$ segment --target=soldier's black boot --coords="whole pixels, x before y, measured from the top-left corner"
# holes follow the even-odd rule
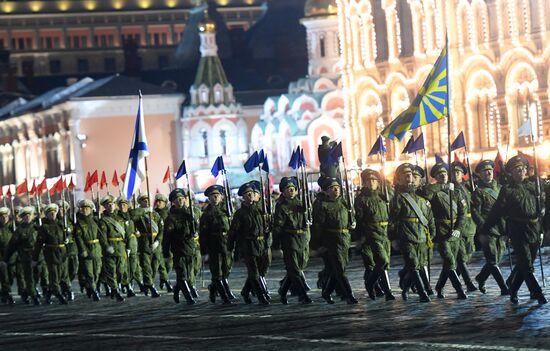
[[[70,290],[68,290],[64,292],[65,297],[67,301],[74,301],[74,298],[75,300],[74,293]]]
[[[467,295],[465,294],[460,281],[457,274],[455,270],[449,270],[448,273],[448,277],[451,282],[453,287],[455,290],[457,294],[457,299],[467,299]]]
[[[345,299],[348,305],[349,304],[356,304],[359,302],[358,301],[355,297],[349,281],[347,277],[344,276],[341,281],[342,287],[343,292],[344,290],[345,295]]]
[[[24,291],[20,294],[22,302],[25,304],[29,304],[29,296],[27,292],[25,291]]]
[[[37,306],[41,304],[40,299],[38,296],[39,295],[35,295],[33,298],[33,303],[36,307]]]
[[[279,297],[280,295],[280,300],[282,304],[286,305],[288,304],[287,293],[291,285],[292,281],[287,277],[289,276],[285,276],[285,277],[282,281],[281,285],[278,291]]]
[[[14,304],[15,302],[13,298],[9,292],[4,292],[2,295],[2,302],[8,304]]]
[[[43,296],[42,295],[38,289],[39,288],[35,288],[35,297],[36,295],[39,299]],[[46,288],[42,291],[47,291],[47,288]]]
[[[373,272],[370,268],[365,268],[364,275],[364,283],[365,289],[367,292],[368,294],[369,290],[369,286],[368,283],[369,279]],[[369,296],[370,298],[370,293]]]
[[[214,287],[218,292],[218,293],[224,304],[231,304],[231,300],[228,297],[226,293],[225,289],[221,280],[213,281]]]
[[[408,301],[408,292],[410,287],[412,283],[411,272],[408,272],[403,269],[403,270],[398,273],[403,276],[400,280],[400,286],[402,290],[401,294],[404,301]]]
[[[124,302],[125,300],[123,296],[121,295],[120,290],[121,289],[116,289],[115,292],[115,297],[118,302]]]
[[[136,295],[131,284],[130,285],[126,285],[126,294],[128,298],[136,296]]]
[[[188,305],[192,305],[197,303],[196,302],[192,296],[191,291],[190,284],[186,281],[184,279],[181,289],[183,294],[186,300]]]
[[[494,265],[496,266],[492,266],[492,270],[491,272],[501,291],[501,296],[504,296],[509,295],[509,290],[506,284],[503,276],[498,266]]]
[[[457,270],[459,270],[468,292],[473,292],[478,290],[476,286],[472,283],[469,272],[468,268],[465,262],[461,260],[460,259],[457,263]]]
[[[160,289],[161,289],[165,288],[167,292],[171,293],[172,291],[173,293],[173,288],[170,283],[169,281],[165,280],[160,280]]]
[[[65,305],[68,304],[67,300],[65,298],[62,294],[56,294],[56,297],[61,305]]]
[[[188,284],[190,289],[191,295],[194,299],[198,298],[199,296],[199,294],[197,288],[193,285],[189,283]]]
[[[492,268],[489,264],[485,264],[482,268],[479,274],[474,278],[477,282],[479,291],[484,294],[486,293],[486,289],[485,285],[486,281],[491,273]]]
[[[299,301],[302,304],[311,304],[312,302],[311,298],[308,295],[305,287],[303,284],[302,278],[301,280],[300,278],[292,285],[296,286],[298,291]]]
[[[430,296],[434,295],[434,293],[431,287],[430,283],[430,279],[429,275],[428,268],[427,266],[423,266],[420,270],[420,274],[422,281],[425,290],[427,295]]]
[[[151,297],[153,298],[157,298],[161,296],[159,292],[157,290],[154,285],[152,285],[148,287],[148,289],[151,293]]]
[[[389,280],[388,270],[384,270],[380,276],[380,285],[384,292],[386,301],[390,301],[395,300],[395,298],[392,292],[391,287]]]
[[[264,276],[260,276],[259,282],[263,292],[264,292],[265,297],[269,302],[271,299],[270,292],[268,288],[266,280]]]
[[[445,285],[448,278],[448,273],[446,270],[442,270],[440,274],[439,278],[436,284],[435,288],[437,295],[438,298],[443,299],[445,298],[444,290],[443,290]]]
[[[215,303],[216,299],[216,289],[214,286],[214,281],[212,281],[212,283],[208,285],[209,296],[209,300],[211,303]]]
[[[180,303],[180,296],[179,298],[180,289],[178,284],[175,284],[173,288],[173,299],[175,303]]]
[[[49,305],[53,304],[52,303],[51,299],[52,295],[52,292],[48,289],[44,291],[44,304]]]
[[[299,277],[302,284],[302,286],[306,292],[310,291],[311,289],[307,282],[305,275],[303,271],[300,272],[300,277]]]
[[[532,296],[535,297],[540,305],[545,304],[548,302],[544,295],[540,286],[536,278],[532,272],[525,277],[525,281],[528,288]]]
[[[142,282],[138,282],[138,286],[140,290],[140,291],[144,296],[148,296],[148,288],[146,287],[145,286]]]
[[[524,280],[522,275],[521,274],[517,274],[517,271],[515,267],[510,276],[509,279],[508,287],[509,285],[510,299],[511,303],[515,305],[519,303],[519,300],[517,294]]]
[[[230,300],[236,300],[236,298],[233,293],[232,293],[228,283],[228,279],[224,279],[221,281],[224,287],[226,294]]]
[[[105,283],[104,282],[105,296],[106,297],[108,297],[112,295],[112,289]]]
[[[322,296],[325,301],[329,304],[334,304],[334,301],[331,296],[336,284],[336,281],[331,275],[327,280],[325,284],[324,288],[322,291]]]
[[[515,265],[511,272],[509,276],[506,280],[506,285],[510,288],[518,272],[517,268]]]
[[[372,300],[376,300],[375,288],[374,286],[377,281],[378,281],[379,277],[379,273],[377,271],[373,271],[368,274],[368,278],[365,282],[365,287],[369,297]]]
[[[97,290],[93,290],[91,294],[93,302],[94,301],[100,301],[100,296],[98,291]]]
[[[248,277],[243,288],[241,291],[241,296],[243,297],[243,301],[247,304],[251,304],[252,302],[251,298],[250,297],[251,285],[250,280]]]
[[[417,294],[419,295],[420,301],[421,302],[429,302],[431,301],[425,290],[420,276],[420,272],[416,270],[412,272],[411,271],[411,276],[412,284],[416,286]]]
[[[256,295],[256,296],[258,300],[258,304],[263,305],[268,305],[271,303],[267,300],[266,295],[268,294],[264,290],[262,286],[263,284],[261,277],[256,280],[251,280],[251,286]]]

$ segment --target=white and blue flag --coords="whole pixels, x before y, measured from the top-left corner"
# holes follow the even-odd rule
[[[140,92],[138,110],[137,114],[134,134],[124,181],[123,192],[127,200],[129,200],[135,192],[139,189],[141,184],[146,178],[145,159],[149,154],[148,146],[145,131],[143,112],[142,97]]]

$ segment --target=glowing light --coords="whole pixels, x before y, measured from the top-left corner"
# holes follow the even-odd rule
[[[92,11],[96,9],[97,7],[97,2],[95,1],[86,1],[84,4],[84,6],[87,10]]]
[[[166,2],[166,6],[170,8],[173,8],[177,6],[178,5],[178,1],[176,0],[167,0]]]
[[[217,0],[216,3],[221,6],[227,6],[229,4],[229,0]]]
[[[541,159],[546,160],[550,158],[550,142],[549,140],[545,140],[541,145],[537,146],[537,158]]]
[[[149,0],[140,0],[138,3],[140,8],[145,9],[149,8],[151,5],[151,1]]]
[[[70,2],[68,1],[62,1],[58,2],[58,9],[61,11],[67,11],[70,7]]]
[[[117,10],[119,10],[123,8],[124,6],[124,2],[120,0],[116,0],[112,2],[112,7]]]
[[[2,11],[6,13],[10,13],[14,11],[15,7],[15,4],[10,2],[5,2],[7,3],[2,3]]]
[[[34,12],[38,12],[42,9],[43,5],[43,3],[38,1],[34,1],[29,3],[29,8]]]

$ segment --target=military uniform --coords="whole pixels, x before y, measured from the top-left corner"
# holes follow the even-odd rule
[[[169,281],[169,275],[173,268],[171,252],[169,256],[165,257],[159,264],[158,270],[159,272],[159,279],[160,283],[159,285],[161,289],[166,288],[167,292],[173,292],[172,287]],[[156,205],[154,209],[156,213],[158,213],[163,223],[169,215],[169,209],[166,205],[168,201],[167,197],[163,194],[155,194],[155,205]],[[159,202],[164,202],[165,206],[161,208],[159,205]]]
[[[13,234],[13,230],[9,221],[5,223],[0,223],[0,294],[2,303],[8,303],[12,304],[14,301],[11,295],[11,290],[12,280],[10,275],[9,266],[9,262],[5,262],[4,261],[4,255],[11,239]],[[6,207],[2,207],[0,210],[0,214],[1,216],[5,215],[9,216],[10,210]],[[5,264],[1,264],[3,262]]]
[[[282,282],[279,292],[282,303],[287,304],[286,295],[292,284],[296,288],[302,303],[311,303],[311,299],[307,296],[305,277],[302,272],[304,259],[303,256],[309,246],[309,230],[306,217],[306,209],[297,197],[292,198],[288,198],[283,195],[279,200],[276,206],[273,219],[273,235],[279,238],[283,252],[283,257],[286,271],[286,275]],[[289,187],[297,188],[297,178],[286,177],[281,180],[279,188],[283,193]]]
[[[58,207],[60,208],[57,219],[58,224],[66,231],[64,235],[67,240],[66,246],[67,256],[67,273],[65,276],[65,282],[61,286],[63,290],[62,292],[69,301],[74,300],[74,295],[72,291],[72,283],[77,276],[79,269],[79,261],[77,244],[74,238],[74,224],[69,214],[69,204],[64,201],[58,201]],[[64,220],[65,215],[67,216],[66,221]],[[64,211],[60,210],[64,207]]]
[[[544,203],[537,205],[536,183],[528,179],[517,180],[513,174],[510,183],[503,187],[483,226],[483,233],[488,234],[492,227],[503,217],[506,221],[506,232],[511,241],[515,253],[516,261],[515,274],[509,286],[511,300],[514,304],[518,303],[517,293],[524,280],[533,296],[542,304],[547,303],[534,274],[534,263],[540,244],[542,229],[542,224],[539,220],[539,211],[543,210]],[[506,172],[511,173],[522,169],[525,171],[530,164],[524,156],[513,156],[506,165]]]
[[[232,266],[232,259],[231,254],[227,248],[227,237],[230,226],[230,219],[223,201],[218,204],[209,203],[202,214],[200,221],[199,230],[200,248],[203,254],[207,254],[209,258],[209,267],[211,274],[212,285],[209,288],[211,301],[215,302],[216,291],[225,302],[230,299],[235,299],[228,285],[228,279]],[[217,193],[221,195],[225,193],[224,187],[217,185],[212,185],[205,190],[205,195],[208,197]]]
[[[128,258],[127,262],[126,271],[123,272],[122,277],[122,286],[126,289],[127,297],[132,297],[136,295],[133,289],[133,283],[134,279],[142,288],[142,277],[140,263],[139,265],[138,249],[135,226],[133,221],[130,219],[130,215],[128,211],[123,211],[120,205],[125,204],[129,205],[129,202],[123,197],[116,199],[119,206],[118,216],[124,221],[124,225],[126,241],[126,253]]]
[[[499,267],[501,261],[507,247],[506,241],[504,220],[500,219],[487,233],[482,233],[480,229],[478,232],[478,239],[482,246],[483,253],[485,258],[485,264],[480,272],[475,278],[479,285],[479,289],[482,293],[486,293],[485,282],[491,274],[501,289],[501,295],[508,295],[509,292]],[[490,211],[497,199],[501,188],[495,179],[488,183],[483,181],[479,181],[476,189],[472,195],[472,218],[479,229],[483,228],[485,221]],[[476,173],[488,170],[493,171],[494,167],[494,162],[490,160],[483,160],[476,168]]]

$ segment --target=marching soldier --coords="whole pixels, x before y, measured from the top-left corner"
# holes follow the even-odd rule
[[[374,265],[369,272],[370,267],[365,266],[365,286],[369,296],[373,301],[376,298],[374,290],[375,283],[379,280],[387,301],[391,300],[395,300],[390,287],[388,271],[390,262],[391,248],[391,243],[388,237],[389,214],[388,201],[381,189],[381,176],[377,171],[370,169],[366,169],[361,174],[363,187],[355,202],[355,210],[357,227],[356,229],[360,234],[363,251],[368,251],[372,256]]]
[[[200,247],[203,254],[207,254],[209,258],[209,266],[212,282],[209,286],[209,297],[211,302],[215,303],[216,293],[220,296],[224,303],[228,303],[235,298],[230,289],[228,282],[228,277],[231,271],[232,263],[232,258],[231,254],[227,248],[227,236],[230,226],[230,218],[224,205],[222,196],[225,192],[225,188],[220,185],[212,185],[205,190],[205,194],[208,198],[209,202],[201,217],[199,229]]]
[[[199,230],[199,224],[202,212],[200,208],[194,204],[194,194],[192,190],[188,195],[186,190],[183,191],[187,199],[191,198],[191,204],[189,205],[193,207],[195,222],[194,229],[195,231],[194,236],[197,248],[194,252],[193,261],[193,267],[191,277],[191,291],[192,295],[195,299],[199,297],[198,289],[196,287],[196,281],[197,277],[201,274],[203,268],[202,265],[202,257],[200,247],[200,243],[198,234]],[[184,201],[184,206],[188,207],[189,200]]]
[[[101,205],[105,208],[99,224],[100,230],[106,238],[107,244],[104,251],[103,270],[103,275],[105,283],[109,286],[111,293],[111,298],[115,298],[120,302],[124,301],[119,286],[122,282],[124,273],[127,269],[127,260],[126,245],[127,241],[125,224],[125,220],[116,214],[116,206],[114,197],[111,195],[107,195],[101,199]]]
[[[241,207],[235,213],[230,228],[228,236],[228,245],[229,252],[232,252],[238,244],[238,251],[243,257],[247,270],[247,279],[241,293],[244,300],[247,304],[253,303],[250,297],[250,290],[254,291],[259,303],[263,305],[269,305],[268,294],[261,279],[261,271],[262,259],[266,254],[267,247],[264,229],[263,214],[255,202],[256,197],[255,190],[255,186],[251,183],[245,183],[239,188],[238,195],[242,197],[243,201]]]
[[[191,292],[192,281],[195,252],[200,249],[198,246],[198,237],[197,233],[193,231],[193,226],[197,227],[200,215],[200,211],[192,207],[186,194],[183,189],[174,189],[170,194],[169,198],[172,203],[169,213],[165,223],[165,233],[163,247],[164,257],[169,257],[171,251],[173,258],[173,263],[176,273],[176,284],[174,288],[174,301],[179,304],[179,292],[181,291],[189,305],[196,303]],[[193,216],[190,212],[194,210],[196,223],[193,223]]]
[[[138,249],[142,271],[144,288],[145,292],[150,292],[152,297],[155,298],[160,296],[154,285],[154,278],[157,272],[160,263],[163,259],[161,245],[163,237],[164,223],[157,212],[153,211],[149,204],[149,195],[143,192],[138,198],[139,207],[131,211],[131,215],[136,227],[136,235],[138,238]]]
[[[350,284],[345,272],[347,266],[349,262],[349,256],[348,252],[350,247],[351,241],[350,229],[351,225],[347,205],[341,195],[341,182],[336,178],[327,177],[322,182],[322,189],[327,195],[326,199],[322,200],[318,205],[313,208],[312,242],[314,242],[313,246],[319,251],[327,253],[329,277],[322,292],[323,297],[329,305],[334,303],[331,295],[338,283],[341,287],[343,295],[349,305],[359,303],[354,295]]]
[[[166,288],[166,292],[173,292],[173,290],[169,280],[169,275],[172,270],[172,257],[170,252],[169,254],[170,256],[164,258],[159,264],[159,285],[160,289]],[[168,198],[163,194],[159,193],[155,195],[155,201],[154,208],[164,223],[169,214],[169,209],[167,206],[168,202]]]
[[[271,216],[269,213],[265,213],[263,201],[267,201],[267,199],[262,199],[260,181],[254,180],[250,182],[254,189],[254,200],[255,204],[263,215],[263,222],[265,242],[266,247],[263,253],[260,257],[259,262],[260,284],[262,284],[263,290],[267,292],[266,298],[270,301],[270,294],[265,277],[267,275],[272,259],[272,254],[271,249],[273,241],[271,234],[270,236],[271,226]]]
[[[73,221],[70,217],[69,208],[70,208],[69,203],[63,200],[59,200],[57,203],[59,210],[57,217],[58,222],[65,231],[65,237],[68,239],[66,244],[67,254],[67,273],[65,276],[65,281],[61,286],[63,291],[62,292],[68,301],[74,301],[74,295],[72,291],[72,283],[77,275],[79,270],[78,250],[74,236],[74,228]]]
[[[424,188],[424,195],[430,202],[436,226],[436,234],[434,239],[443,262],[442,270],[435,288],[438,298],[445,298],[443,289],[448,278],[451,282],[456,291],[458,300],[468,298],[464,292],[456,271],[457,257],[461,242],[461,234],[464,230],[465,206],[465,201],[457,190],[453,190],[452,196],[453,200],[451,205],[448,189],[448,165],[443,163],[438,163],[431,168],[430,175],[436,179],[436,183],[428,185]],[[453,220],[451,224],[451,212]]]
[[[143,293],[144,291],[142,280],[141,268],[139,263],[138,250],[138,246],[134,222],[130,219],[129,208],[129,202],[123,196],[117,199],[117,204],[119,209],[118,214],[124,221],[125,234],[127,239],[126,246],[126,253],[128,258],[127,265],[127,270],[123,273],[122,280],[123,286],[126,290],[127,297],[132,297],[136,295],[133,289],[133,281],[135,280],[140,286]]]
[[[13,235],[12,227],[10,221],[10,209],[6,207],[0,207],[0,286],[1,302],[11,304],[15,303],[11,294],[11,288],[12,282],[8,266],[8,263],[2,264],[5,261],[4,254]]]
[[[430,299],[426,292],[421,273],[428,251],[428,247],[430,240],[430,236],[433,236],[436,230],[430,203],[425,199],[417,194],[417,187],[414,172],[416,166],[409,163],[404,163],[399,166],[395,172],[396,188],[396,192],[390,204],[390,211],[392,238],[398,240],[401,253],[403,257],[406,271],[402,283],[402,296],[404,300],[408,300],[408,291],[411,286],[414,285],[419,296],[421,302],[430,302]]]
[[[44,249],[44,254],[49,274],[49,288],[46,294],[45,303],[51,305],[51,297],[52,293],[58,299],[60,304],[68,304],[62,293],[61,286],[64,285],[64,292],[69,288],[65,285],[67,280],[67,250],[66,245],[68,242],[63,226],[57,220],[58,206],[55,204],[48,204],[45,209],[45,217],[38,231],[38,235],[33,255],[33,265],[37,262],[40,254]]]
[[[276,205],[273,222],[273,235],[280,239],[286,271],[286,275],[282,282],[279,293],[282,304],[288,304],[287,293],[291,285],[297,290],[300,302],[304,304],[308,304],[312,302],[306,291],[305,279],[302,272],[303,255],[309,245],[309,229],[307,224],[306,213],[307,209],[303,206],[299,199],[296,198],[298,182],[295,177],[285,177],[281,179],[279,188],[282,193],[282,197]]]
[[[497,224],[502,217],[506,219],[506,232],[511,241],[516,257],[516,271],[509,286],[510,299],[513,304],[519,303],[517,293],[524,280],[533,297],[537,299],[539,304],[545,304],[547,301],[535,276],[533,263],[536,257],[542,237],[542,223],[540,223],[537,210],[543,211],[543,202],[539,203],[541,207],[537,206],[538,196],[535,182],[540,179],[532,181],[527,178],[527,172],[529,165],[528,160],[523,156],[518,155],[511,158],[505,166],[506,172],[510,174],[509,184],[503,187],[482,228],[482,232],[487,235],[493,226]]]
[[[508,295],[509,291],[499,267],[501,261],[507,247],[507,239],[504,235],[505,231],[505,223],[502,218],[486,234],[481,232],[486,219],[491,209],[497,200],[501,187],[493,177],[494,162],[491,160],[483,160],[476,166],[475,171],[479,178],[478,186],[472,195],[472,217],[478,229],[478,238],[482,246],[483,253],[485,258],[485,264],[475,279],[478,283],[480,292],[486,294],[485,282],[491,274],[501,289],[501,295]]]
[[[88,297],[96,301],[101,300],[97,291],[97,286],[102,268],[102,248],[107,247],[106,239],[104,235],[100,230],[93,216],[93,211],[94,205],[92,201],[86,199],[79,201],[79,212],[77,215],[77,222],[75,226],[75,239],[80,253],[84,283]]]
[[[472,292],[477,290],[477,288],[472,282],[467,265],[470,261],[475,250],[474,235],[475,237],[476,226],[472,218],[471,206],[472,200],[472,195],[471,190],[467,188],[463,180],[464,175],[468,173],[466,166],[461,162],[456,161],[451,164],[453,175],[453,182],[456,190],[461,196],[463,200],[465,213],[464,218],[463,227],[460,238],[460,244],[457,256],[457,271],[458,275],[461,275],[467,289],[467,291]]]

